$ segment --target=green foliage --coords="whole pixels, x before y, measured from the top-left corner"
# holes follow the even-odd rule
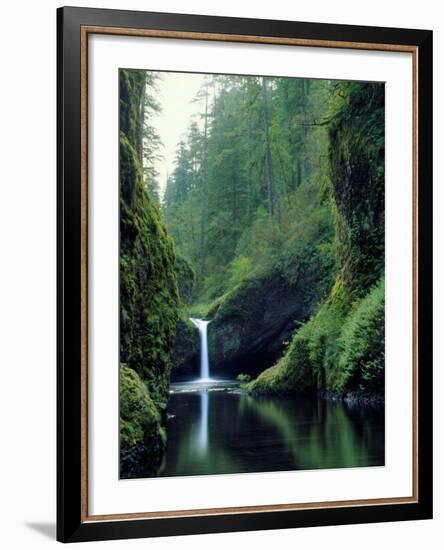
[[[277,364],[264,372],[255,380],[248,385],[248,389],[257,393],[305,393],[313,388],[324,389],[340,393],[354,392],[382,394],[384,390],[384,280],[382,279],[365,297],[351,306],[348,301],[342,284],[337,281],[329,298],[312,318],[296,332],[287,351]]]
[[[191,301],[196,279],[196,274],[193,268],[189,262],[182,257],[176,254],[175,265],[175,271],[179,293],[180,297],[185,304],[187,304]]]
[[[267,393],[305,393],[313,391],[315,387],[309,354],[309,339],[302,334],[299,334],[293,338],[288,350],[283,357],[279,360],[277,364],[262,372],[259,377],[248,384],[247,389],[256,394]]]
[[[176,325],[176,338],[172,356],[173,376],[177,374],[190,374],[194,368],[198,366],[199,348],[199,337],[196,328],[190,320],[183,313]]]
[[[121,444],[132,446],[138,443],[143,442],[149,431],[154,430],[160,425],[160,416],[155,405],[149,395],[147,388],[143,383],[135,371],[123,365],[120,368],[120,411],[121,433]]]
[[[230,281],[230,286],[235,286],[244,279],[251,273],[253,268],[251,259],[247,256],[240,255],[234,258],[230,265],[230,270],[231,274]]]
[[[312,318],[294,334],[290,346],[277,364],[264,372],[248,386],[253,392],[305,392],[313,382],[315,388],[343,393],[351,391],[382,394],[384,387],[384,120],[384,89],[382,85],[367,83],[338,83],[333,88],[329,117],[329,177],[324,180],[323,195],[331,205],[335,221],[336,267],[336,281],[327,298]],[[321,247],[328,250],[330,244],[322,242]],[[288,273],[297,274],[297,269],[290,269]],[[291,249],[295,251],[295,245],[291,242]]]
[[[242,383],[247,383],[251,381],[251,376],[247,374],[243,373],[239,373],[237,377],[236,380]]]
[[[293,337],[297,343],[288,347],[282,361],[260,378],[259,385],[276,377],[278,391],[288,391],[294,383],[299,389],[312,387],[341,390],[342,351],[340,347],[341,331],[353,307],[383,275],[384,260],[384,86],[373,83],[314,81],[296,79],[219,76],[207,79],[200,98],[205,126],[192,123],[187,137],[178,148],[176,169],[168,181],[165,202],[165,216],[179,251],[192,265],[196,273],[196,285],[190,308],[194,315],[215,319],[210,332],[210,350],[218,357],[242,352],[248,339],[261,340],[255,317],[263,320],[262,326],[265,333],[270,329],[255,302],[276,295],[276,289],[287,288],[287,296],[294,300],[294,322],[307,322]],[[269,317],[278,313],[275,307],[267,302]],[[307,364],[312,369],[305,387],[301,377],[307,375]],[[284,331],[279,346],[289,334]],[[213,100],[208,105],[208,89]]]
[[[341,329],[343,323],[350,305],[348,297],[341,279],[337,279],[327,300],[322,304],[317,313],[307,324],[304,330],[310,339],[308,347],[309,351],[309,356],[312,366],[317,386],[319,388],[329,387],[330,383],[330,372],[335,366],[338,359],[338,347],[337,342]]]
[[[337,241],[338,262],[341,267],[344,282],[349,292],[356,297],[362,297],[372,285],[378,281],[384,270],[384,157],[385,153],[384,140],[385,131],[384,116],[384,86],[376,83],[343,83],[338,90],[340,101],[337,105],[334,117],[329,129],[330,142],[329,159],[332,194],[336,211]]]
[[[365,297],[355,304],[342,329],[338,344],[340,352],[338,364],[338,371],[335,382],[335,389],[340,391],[357,390],[367,392],[380,393],[384,391],[385,330],[384,315],[384,279],[382,279]]]
[[[327,129],[320,123],[327,112],[331,83],[297,79],[271,78],[237,77],[219,75],[207,78],[198,98],[202,107],[202,124],[191,123],[186,139],[178,145],[176,167],[167,182],[164,211],[168,226],[180,254],[191,263],[197,275],[196,290],[193,301],[202,304],[210,304],[242,281],[263,272],[276,270],[285,271],[290,279],[295,277],[293,268],[303,256],[313,268],[312,257],[323,257],[322,272],[331,270],[333,253],[331,242],[333,237],[331,212],[328,203],[320,205],[319,200],[323,182],[327,176]],[[270,192],[273,209],[270,213]]]
[[[337,280],[329,297],[321,306],[316,314],[295,333],[287,350],[284,355],[276,365],[272,367],[251,384],[250,389],[254,391],[263,391],[293,393],[304,393],[313,389],[325,387],[326,374],[335,363],[338,355],[337,342],[347,306],[344,290],[341,281]]]

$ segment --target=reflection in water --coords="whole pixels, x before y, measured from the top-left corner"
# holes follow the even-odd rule
[[[384,409],[371,407],[350,407],[343,403],[296,397],[256,397],[241,392],[232,385],[220,385],[208,388],[193,384],[172,386],[173,391],[169,404],[168,439],[166,457],[157,475],[164,476],[176,476],[332,468],[384,465]],[[139,473],[137,477],[150,477],[152,473]]]
[[[208,424],[209,402],[209,395],[207,391],[200,391],[200,418],[198,434],[197,442],[196,446],[200,453],[206,453],[208,446]]]
[[[264,400],[246,396],[240,403],[240,407],[249,407],[265,422],[280,433],[289,453],[293,457],[295,469],[306,469],[382,465],[384,444],[382,419],[381,412],[367,409],[361,422],[353,414],[345,404],[338,402],[299,400],[294,404],[282,399],[273,400],[269,399]],[[293,410],[297,414],[298,422],[290,415]]]

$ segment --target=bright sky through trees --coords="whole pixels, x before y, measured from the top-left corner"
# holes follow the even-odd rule
[[[199,74],[160,72],[161,77],[157,84],[159,91],[158,100],[163,111],[151,121],[157,132],[164,146],[162,152],[163,158],[156,161],[155,167],[159,174],[159,186],[160,196],[163,197],[166,185],[167,174],[171,174],[174,168],[174,161],[178,143],[186,134],[191,119],[194,115],[202,110],[200,103],[193,101],[204,79],[204,75]]]

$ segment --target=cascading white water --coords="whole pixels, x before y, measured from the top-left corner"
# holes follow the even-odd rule
[[[197,328],[199,332],[200,338],[201,353],[200,354],[200,381],[206,381],[210,380],[209,367],[208,345],[207,338],[207,327],[210,321],[194,318],[189,318]]]

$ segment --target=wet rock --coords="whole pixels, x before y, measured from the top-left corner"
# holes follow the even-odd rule
[[[296,328],[298,322],[306,319],[315,310],[315,301],[305,290],[307,285],[302,283],[290,285],[279,273],[245,281],[226,296],[220,303],[208,328],[211,375],[228,375],[234,378],[242,372],[254,376],[275,362],[282,353],[284,343]]]
[[[176,337],[172,360],[172,368],[171,377],[172,381],[177,381],[193,379],[198,377],[199,373],[200,350],[199,345],[199,336],[196,327],[187,319],[183,317],[177,321],[176,330]]]

